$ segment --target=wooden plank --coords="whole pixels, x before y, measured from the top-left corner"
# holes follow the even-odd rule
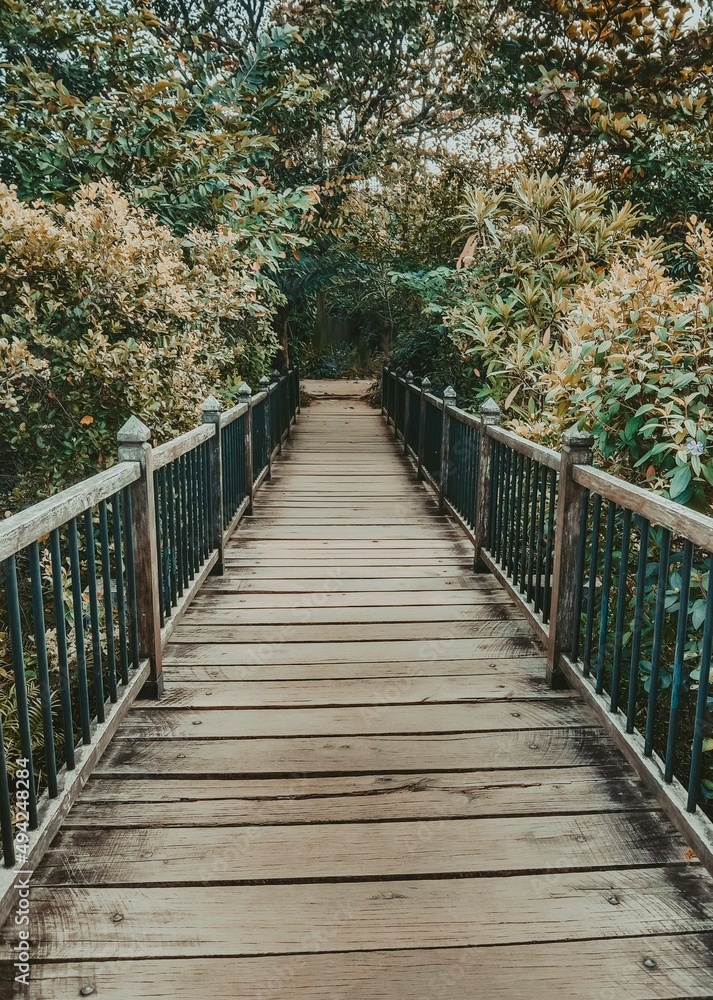
[[[501,614],[493,613],[493,609],[488,609],[489,616],[470,621],[444,622],[391,622],[381,625],[372,623],[327,625],[310,623],[308,609],[303,623],[285,624],[277,630],[272,626],[253,626],[241,624],[199,624],[182,622],[174,631],[172,641],[177,645],[197,643],[209,644],[248,643],[290,645],[296,643],[317,643],[323,648],[329,646],[330,662],[333,662],[331,646],[335,644],[339,646],[354,642],[389,642],[422,640],[432,642],[472,637],[476,639],[513,634],[512,623],[518,623],[517,610],[507,605],[500,605]]]
[[[307,592],[296,598],[292,593],[248,593],[240,591],[234,593],[208,588],[208,580],[202,592],[198,594],[192,603],[192,610],[225,609],[278,610],[304,616],[305,607],[314,611],[332,609],[342,611],[355,608],[356,614],[375,613],[380,609],[401,609],[399,613],[421,613],[421,620],[428,620],[430,613],[439,614],[441,609],[468,608],[483,604],[510,603],[510,599],[501,589],[495,591],[486,587],[476,590],[410,590],[380,592],[376,603],[371,592],[342,591],[311,593]]]
[[[592,1000],[594,988],[598,997],[619,1000],[671,1000],[675,998],[709,998],[713,975],[713,934],[687,934],[524,945],[318,954],[239,958],[176,958],[171,961],[142,960],[33,964],[33,981],[40,997],[56,1000],[75,1000],[83,986],[92,985],[103,1000],[133,1000],[145,996],[157,1000],[194,1000],[198,996],[225,996],[225,983],[240,984],[240,995],[258,1000],[283,1000],[287,997],[308,997],[312,1000],[367,1000],[438,998],[442,1000],[508,1000],[520,995],[535,1000]]]
[[[516,617],[520,614],[508,601],[493,602],[488,597],[482,604],[401,606],[314,607],[272,608],[265,609],[227,606],[216,598],[212,602],[195,605],[184,615],[183,622],[187,625],[201,625],[223,624],[270,627],[274,637],[277,629],[307,622],[320,626],[366,624],[372,626],[396,623],[469,622],[492,619]]]
[[[179,642],[182,626],[177,627],[164,659],[165,666],[175,663],[216,664],[267,664],[272,665],[334,663],[359,663],[371,660],[386,662],[406,661],[415,662],[445,659],[532,656],[539,652],[526,623],[519,621],[493,622],[495,637],[458,639],[375,641],[331,643],[305,642],[283,643],[214,643],[196,642],[187,635],[184,642]]]
[[[368,668],[353,664],[310,665],[278,667],[268,664],[261,667],[248,665],[239,666],[175,665],[170,668],[173,682],[164,695],[165,703],[178,707],[193,706],[210,707],[218,701],[226,707],[303,707],[307,706],[405,704],[540,698],[547,692],[543,660],[539,674],[524,674],[504,667],[499,673],[487,669],[480,673],[471,661],[451,661],[444,664],[419,664],[418,672],[408,664],[370,664]]]
[[[253,564],[239,565],[229,558],[226,561],[226,570],[232,580],[322,580],[330,573],[344,579],[372,579],[376,578],[397,579],[432,579],[461,578],[470,568],[470,562],[459,562],[451,561],[447,564],[439,566],[431,565],[364,565],[350,566],[336,560],[327,565],[315,566],[308,565],[280,567],[262,566]]]
[[[122,738],[238,739],[264,737],[393,734],[455,733],[595,725],[594,717],[576,697],[552,701],[494,702],[490,704],[388,705],[365,708],[342,707],[269,710],[201,709],[186,710],[145,703],[130,714],[122,727]]]
[[[64,829],[57,837],[34,876],[33,885],[62,886],[221,884],[260,881],[355,879],[525,872],[574,871],[670,864],[687,865],[685,843],[657,811],[625,813],[451,820],[446,833],[443,820],[429,820],[218,828],[198,827],[186,829],[178,827],[104,830],[98,839],[93,831]]]
[[[228,593],[247,592],[252,593],[327,594],[331,592],[364,592],[370,594],[388,592],[429,590],[457,590],[475,592],[470,577],[387,578],[375,577],[364,579],[341,578],[337,569],[324,573],[325,580],[264,580],[233,576],[215,577],[206,580],[203,589],[206,594],[216,592]]]
[[[158,780],[133,776],[126,778],[93,777],[65,821],[65,828],[230,826],[298,823],[488,817],[630,811],[653,808],[654,800],[621,762],[613,761],[607,764],[567,768],[478,771],[447,773],[418,773],[411,775],[369,775],[259,779],[165,778]]]
[[[246,520],[245,527],[239,530],[238,537],[248,540],[271,540],[296,539],[303,541],[317,540],[321,541],[330,539],[368,541],[376,537],[380,542],[389,539],[398,539],[418,541],[424,538],[449,540],[458,538],[455,527],[430,528],[426,534],[420,526],[395,524],[390,526],[355,525],[347,523],[343,525],[327,525],[273,526],[254,530]]]
[[[271,738],[244,740],[237,743],[227,740],[139,740],[116,738],[96,770],[98,774],[124,776],[128,774],[214,776],[301,774],[334,774],[368,772],[403,773],[425,770],[455,771],[502,767],[504,759],[510,768],[557,767],[594,764],[606,752],[606,743],[595,729],[573,728],[514,732],[409,736],[354,736],[346,738]]]
[[[318,885],[205,886],[198,895],[193,887],[65,888],[35,887],[30,921],[34,960],[124,959],[241,955],[446,947],[583,940],[708,931],[713,930],[713,885],[701,866],[654,868],[504,877],[393,880],[387,885],[366,881]],[[117,913],[130,917],[116,922],[110,916]]]

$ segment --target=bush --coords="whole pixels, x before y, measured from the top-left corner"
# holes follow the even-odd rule
[[[0,488],[5,504],[16,507],[33,501],[113,462],[116,431],[132,412],[150,426],[156,443],[170,438],[198,422],[200,404],[211,391],[230,397],[243,377],[254,382],[269,366],[277,346],[271,323],[272,310],[282,298],[274,285],[239,248],[239,237],[225,225],[210,231],[192,230],[180,238],[106,182],[82,187],[70,207],[22,204],[14,190],[0,184],[0,411],[3,415],[0,464],[6,472]]]

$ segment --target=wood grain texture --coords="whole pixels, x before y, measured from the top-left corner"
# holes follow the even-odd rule
[[[616,865],[632,868],[661,864],[687,864],[685,843],[673,829],[648,812],[564,816],[424,820],[250,827],[129,829],[106,830],[99,841],[91,830],[64,830],[56,839],[35,876],[34,885],[96,886],[101,885],[232,884],[241,882],[343,880],[425,876],[606,869]]]
[[[670,867],[498,877],[262,885],[182,887],[36,887],[33,897],[31,932],[36,960],[123,959],[336,952],[410,948],[431,948],[597,939],[713,931],[713,904],[710,880],[700,866]],[[111,915],[119,913],[125,918],[115,923]]]
[[[386,705],[338,708],[315,708],[268,710],[254,709],[243,711],[232,709],[176,709],[161,705],[154,707],[149,701],[133,713],[122,728],[122,738],[137,737],[203,739],[238,739],[258,737],[389,734],[416,734],[544,729],[596,723],[594,718],[575,697],[554,701],[493,702],[488,704],[456,703],[429,705]]]
[[[557,767],[594,763],[607,753],[607,746],[596,729],[582,728],[528,731],[410,736],[399,735],[304,738],[258,738],[239,742],[239,752],[229,740],[191,740],[123,739],[119,733],[97,768],[97,774],[124,776],[129,773],[190,775],[329,774],[369,772],[406,773],[422,770],[449,770],[500,767],[505,758],[511,767]]]
[[[66,827],[227,826],[299,823],[324,823],[390,819],[397,820],[538,815],[595,813],[652,809],[653,799],[622,765],[614,760],[607,764],[569,768],[475,771],[402,775],[365,775],[260,779],[122,778],[94,777],[64,823]]]
[[[254,1000],[282,1000],[286,997],[308,997],[312,1000],[431,1000],[509,1000],[522,995],[534,1000],[670,1000],[685,998],[709,998],[713,971],[713,934],[647,937],[507,946],[316,954],[242,958],[146,960],[45,964],[34,967],[35,1000],[75,1000],[83,986],[93,985],[102,1000],[131,1000],[143,996],[158,1000],[194,1000],[198,996],[242,997]]]

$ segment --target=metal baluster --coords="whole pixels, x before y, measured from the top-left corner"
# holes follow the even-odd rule
[[[114,548],[115,576],[117,603],[117,616],[119,635],[119,671],[123,685],[128,683],[128,645],[126,613],[124,568],[122,538],[121,515],[120,494],[112,496],[112,521]]]
[[[36,791],[32,750],[32,740],[27,693],[27,685],[24,665],[23,642],[15,555],[6,559],[3,564],[6,586],[6,593],[10,641],[10,648],[15,690],[19,739],[22,757],[26,759],[28,775],[28,804],[27,808],[30,829],[37,828],[37,814]]]
[[[630,734],[634,732],[635,719],[641,650],[641,635],[642,631],[646,585],[646,578],[648,557],[649,523],[647,519],[640,517],[640,533],[639,554],[637,570],[635,606],[629,677],[629,686],[627,704],[627,714],[626,731]]]
[[[106,501],[102,500],[99,505],[101,566],[106,643],[107,649],[107,672],[110,702],[115,703],[117,699],[116,668],[116,659],[114,635],[114,620],[111,587],[111,575],[108,518]]]
[[[614,712],[618,711],[621,668],[621,663],[626,607],[626,584],[628,572],[628,562],[630,541],[631,511],[624,508],[622,516],[622,537],[620,561],[617,588],[617,602],[615,628],[614,656],[612,666],[612,676],[610,688],[610,710]]]
[[[596,691],[599,695],[603,692],[604,674],[606,655],[609,604],[616,511],[616,505],[609,501],[607,520],[607,527],[605,541],[604,563],[602,583],[602,591],[600,611],[600,627],[598,647],[596,685]]]
[[[134,544],[132,525],[132,504],[130,487],[126,487],[122,492],[123,531],[125,542],[125,559],[127,582],[127,605],[129,616],[129,646],[132,664],[135,670],[139,667],[140,661],[138,626],[138,616]]]
[[[86,746],[91,742],[90,723],[90,713],[86,664],[86,658],[84,628],[84,615],[78,538],[76,518],[69,522],[69,548],[73,604],[75,647],[77,658],[77,673],[82,740]]]
[[[583,676],[588,677],[591,672],[591,653],[593,641],[593,633],[595,610],[599,539],[602,498],[599,494],[594,494],[592,509],[593,522],[590,554],[585,627],[585,636],[583,658]]]
[[[583,494],[577,555],[577,564],[575,584],[575,601],[576,617],[572,635],[571,658],[574,664],[579,660],[579,650],[581,638],[581,629],[586,553],[586,548],[589,502],[589,491],[585,489]]]
[[[69,771],[75,767],[73,721],[67,647],[64,593],[62,577],[62,565],[59,530],[55,528],[50,534],[50,550],[51,556],[54,618],[57,646],[60,701],[62,721],[65,765]]]
[[[46,641],[43,594],[39,550],[38,542],[32,542],[28,548],[36,658],[37,658],[37,677],[40,691],[43,737],[48,788],[48,794],[52,799],[58,795],[51,696]]]
[[[650,757],[653,751],[654,728],[658,701],[658,688],[663,637],[666,610],[665,605],[670,557],[671,534],[667,529],[661,528],[660,550],[655,610],[649,693],[646,722],[644,754]]]
[[[87,510],[84,515],[84,529],[87,566],[90,613],[90,623],[92,639],[92,652],[94,685],[95,691],[97,720],[101,723],[105,722],[103,670],[98,595],[96,572],[95,540],[92,510]]]
[[[683,550],[676,643],[672,683],[667,744],[664,775],[664,780],[668,783],[672,783],[680,712],[680,702],[683,685],[683,673],[686,641],[688,630],[688,614],[693,553],[693,543],[685,539]]]
[[[696,704],[696,713],[692,746],[692,753],[688,787],[687,808],[689,812],[695,811],[698,800],[702,766],[702,758],[708,711],[708,696],[710,684],[711,660],[713,649],[713,553],[708,560],[708,579],[706,599],[706,612],[701,653],[699,683]]]
[[[552,567],[555,536],[555,522],[557,479],[556,471],[550,468],[548,478],[548,492],[549,502],[547,524],[547,530],[545,546],[543,603],[542,608],[542,620],[546,624],[549,620],[552,579]]]

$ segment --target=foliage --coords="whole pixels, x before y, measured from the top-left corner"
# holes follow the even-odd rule
[[[543,411],[547,389],[542,379],[563,347],[563,331],[574,290],[587,282],[596,281],[614,258],[633,242],[632,233],[641,218],[628,202],[620,208],[609,205],[606,190],[590,183],[571,184],[551,175],[517,175],[510,190],[471,190],[459,216],[468,236],[460,256],[461,280],[453,289],[455,302],[443,317],[452,340],[485,383],[482,392],[502,403],[507,414],[531,418]]]
[[[230,227],[189,231],[182,240],[106,182],[81,188],[70,206],[28,206],[19,200],[16,191],[0,186],[0,310],[3,318],[0,345],[0,404],[4,413],[1,462],[15,504],[38,497],[113,461],[116,431],[131,412],[139,416],[153,429],[157,441],[168,438],[195,424],[198,406],[211,391],[231,391],[241,376],[254,380],[267,368],[276,346],[269,313],[280,297],[273,283],[262,276]]]
[[[547,408],[553,417],[549,431],[575,419],[592,427],[608,467],[624,466],[628,473],[645,478],[647,484],[679,501],[703,503],[706,488],[713,484],[713,456],[709,453],[713,432],[713,235],[708,225],[692,224],[688,237],[689,248],[699,258],[699,281],[688,290],[673,280],[653,248],[644,244],[632,258],[616,262],[605,279],[595,286],[590,283],[579,290],[565,327],[565,347],[543,380],[548,387]]]

